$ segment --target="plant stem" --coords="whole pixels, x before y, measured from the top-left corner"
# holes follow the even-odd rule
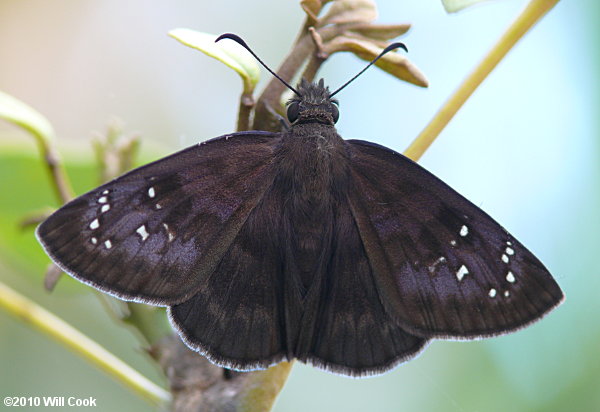
[[[158,406],[171,401],[170,393],[152,382],[101,346],[56,316],[27,298],[0,282],[0,306],[5,308],[10,313],[57,340],[133,390],[152,403]]]
[[[501,37],[496,44],[468,77],[463,82],[459,87],[440,109],[429,123],[406,150],[404,154],[413,160],[418,160],[437,137],[471,95],[496,66],[522,37],[553,7],[557,4],[559,0],[531,0],[527,6]]]
[[[276,131],[280,129],[280,125],[278,121],[274,119],[270,111],[280,112],[281,108],[280,100],[282,95],[286,88],[278,79],[272,79],[267,85],[256,102],[254,123],[253,121],[253,130],[267,130]],[[304,63],[316,49],[313,38],[310,34],[306,32],[307,28],[303,28],[299,34],[293,48],[276,71],[278,75],[286,81],[291,82],[293,77],[297,73]],[[350,23],[345,25],[335,25],[323,27],[316,30],[323,42],[328,41],[347,30],[360,25],[359,23]],[[320,64],[323,62],[319,62],[315,64]]]
[[[62,204],[66,203],[74,197],[73,191],[64,169],[57,151],[51,146],[49,141],[43,138],[38,138],[38,140],[43,156],[45,162],[51,177],[56,194],[61,203]]]
[[[153,345],[161,339],[173,333],[173,331],[167,319],[164,308],[155,307],[144,304],[132,302],[127,302],[127,307],[129,312],[121,321],[126,324],[132,326],[143,338],[144,342],[141,344],[146,344]]]
[[[291,371],[294,361],[289,362],[282,362],[266,370],[259,373],[252,373],[244,383],[244,391],[245,395],[240,403],[240,410],[244,412],[259,412],[271,410],[277,396],[282,389]]]
[[[237,132],[250,130],[250,118],[252,110],[255,106],[255,102],[252,93],[242,93],[240,100],[238,113],[238,117],[236,129]]]

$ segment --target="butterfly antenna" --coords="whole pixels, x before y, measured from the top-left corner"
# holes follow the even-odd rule
[[[236,42],[246,49],[250,53],[251,53],[256,60],[267,70],[275,77],[296,94],[296,95],[301,96],[299,92],[268,67],[250,48],[243,39],[236,35],[231,33],[226,33],[219,36],[214,42],[217,42],[223,39],[228,39],[232,40]]]
[[[407,53],[408,51],[407,47],[402,42],[397,42],[389,45],[374,59],[365,67],[361,71],[340,87],[337,90],[330,94],[330,98],[339,92],[347,86],[357,78],[370,67],[375,63],[383,56],[389,52],[398,48],[403,48]]]

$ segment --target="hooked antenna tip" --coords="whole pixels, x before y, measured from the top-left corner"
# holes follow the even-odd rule
[[[382,52],[381,55],[388,53],[390,51],[394,50],[398,48],[402,48],[406,52],[408,52],[408,50],[405,44],[401,42],[395,42],[386,47]]]
[[[223,39],[228,39],[232,40],[236,42],[246,49],[260,64],[276,78],[280,81],[297,95],[300,96],[299,92],[268,67],[250,48],[243,39],[242,40],[239,36],[232,33],[225,33],[216,38],[215,43]]]
[[[215,43],[218,42],[223,39],[230,39],[240,44],[246,48],[248,48],[247,44],[238,36],[232,33],[225,33],[221,35],[215,40]]]
[[[386,48],[365,67],[356,75],[340,87],[335,91],[329,95],[330,98],[338,93],[356,79],[370,67],[374,64],[382,57],[387,53],[398,48],[401,48],[408,52],[408,50],[404,43],[399,42],[395,42],[386,47]]]

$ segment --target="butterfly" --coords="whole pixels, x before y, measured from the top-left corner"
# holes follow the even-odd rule
[[[294,94],[286,109],[290,126],[280,132],[250,131],[229,134],[201,143],[134,170],[79,197],[60,208],[36,229],[37,237],[54,263],[74,278],[121,299],[168,307],[168,318],[186,344],[220,366],[243,371],[266,368],[281,361],[295,359],[335,373],[356,376],[380,374],[417,355],[431,339],[470,339],[494,336],[517,330],[541,318],[563,300],[563,293],[544,265],[491,217],[418,164],[390,149],[367,141],[341,139],[334,126],[339,117],[338,102],[332,94],[322,81],[312,83],[302,80]],[[228,34],[220,38],[230,38],[247,47],[237,36]]]

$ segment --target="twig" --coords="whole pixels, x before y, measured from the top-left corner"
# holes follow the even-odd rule
[[[51,179],[55,193],[61,204],[64,204],[73,199],[74,195],[71,185],[68,179],[58,153],[52,145],[49,139],[36,133],[34,133]]]
[[[239,108],[238,113],[238,120],[237,122],[236,131],[243,131],[250,130],[250,117],[252,110],[255,106],[255,102],[252,93],[243,93],[240,98]]]
[[[22,218],[19,222],[19,227],[24,230],[32,228],[36,226],[40,223],[45,220],[53,213],[55,209],[49,208],[43,208],[32,213],[28,214]]]
[[[171,394],[152,382],[101,346],[56,316],[27,298],[21,295],[4,284],[0,281],[0,306],[5,308],[10,313],[60,342],[115,378],[153,404],[160,405],[171,401]]]
[[[512,48],[522,36],[526,33],[553,7],[557,4],[559,0],[531,0],[524,10],[502,36],[496,44],[475,69],[464,81],[440,109],[429,123],[406,150],[404,154],[415,161],[419,159],[466,101],[481,83]]]
[[[329,56],[324,51],[323,39],[322,38],[318,32],[314,27],[310,27],[309,26],[308,31],[315,46],[315,51],[314,55],[315,55],[321,59],[324,60]]]
[[[251,373],[245,381],[243,391],[244,395],[240,403],[240,409],[249,412],[261,412],[266,409],[270,411],[277,396],[282,389],[291,371],[294,361],[290,362],[282,362],[266,370],[259,373]]]
[[[121,141],[117,143],[116,151],[119,164],[118,165],[118,174],[120,175],[132,169],[134,165],[134,161],[139,150],[141,143],[141,139],[139,134],[135,133],[131,133],[121,138]]]
[[[44,277],[44,287],[47,291],[52,292],[63,272],[56,264],[50,263],[47,268],[46,273]]]
[[[292,362],[282,362],[263,371],[223,373],[223,370],[185,346],[177,336],[170,336],[158,342],[150,348],[149,353],[165,371],[173,396],[171,407],[172,412],[205,411],[227,411],[260,412],[269,411],[282,388],[290,371]]]
[[[279,130],[279,122],[270,115],[267,107],[270,107],[277,111],[281,110],[280,99],[286,88],[278,79],[272,79],[268,84],[256,102],[255,117],[253,124],[253,130]],[[279,76],[286,81],[290,82],[306,60],[315,51],[315,46],[312,37],[306,33],[306,30],[303,26],[304,33],[300,32],[297,40],[290,52],[276,71]],[[316,30],[324,43],[343,33],[355,27],[363,27],[362,23],[350,24],[342,25],[333,25],[320,28]]]
[[[166,336],[173,334],[173,330],[168,321],[164,308],[155,307],[144,304],[132,302],[127,302],[126,306],[129,313],[121,318],[122,322],[133,327],[148,344],[153,344]]]
[[[315,46],[315,50],[310,58],[302,75],[302,78],[312,82],[321,66],[329,56],[324,50],[323,41],[317,30],[313,27],[309,27],[308,30],[312,40]]]

